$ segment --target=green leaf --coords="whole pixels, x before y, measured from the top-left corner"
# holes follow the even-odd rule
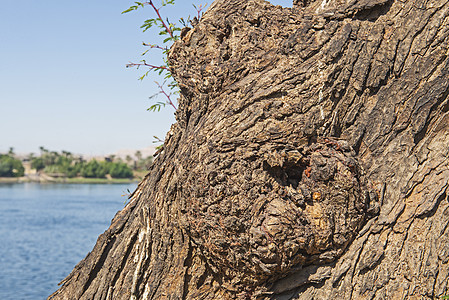
[[[170,5],[174,5],[174,0],[165,0],[167,1],[162,1],[162,6]]]
[[[139,7],[135,6],[132,6],[126,10],[122,12],[122,14],[127,13],[131,11],[135,10]]]
[[[139,76],[139,80],[141,80],[141,81],[146,77],[148,76],[149,72],[148,70],[146,73],[144,73],[140,78]]]
[[[164,102],[157,102],[157,103],[151,106],[146,110],[151,111],[157,112],[156,111],[160,112],[161,107],[165,107],[166,105],[166,103]]]

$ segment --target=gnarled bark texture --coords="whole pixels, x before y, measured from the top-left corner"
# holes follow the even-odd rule
[[[123,210],[116,215],[109,229],[100,236],[94,250],[79,263],[50,299],[380,299],[432,299],[449,293],[449,205],[447,192],[449,176],[449,43],[449,3],[445,0],[351,0],[295,1],[293,8],[276,7],[262,0],[216,0],[195,28],[183,31],[181,40],[172,47],[169,58],[173,73],[182,91],[176,121],[167,136],[164,149]]]

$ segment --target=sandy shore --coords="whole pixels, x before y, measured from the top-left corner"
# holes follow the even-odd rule
[[[0,183],[13,183],[22,182],[19,180],[23,177],[18,178],[2,177],[0,177]]]

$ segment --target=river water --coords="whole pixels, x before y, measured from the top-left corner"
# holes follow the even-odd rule
[[[112,218],[118,210],[123,208],[126,197],[121,196],[129,190],[133,191],[137,184],[51,184],[23,183],[21,184],[0,184],[0,299],[44,299],[58,288],[58,283],[67,276],[77,263],[91,251],[99,234],[103,233],[108,227]]]

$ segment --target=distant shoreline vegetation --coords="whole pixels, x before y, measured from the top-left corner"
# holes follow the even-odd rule
[[[8,153],[9,154],[0,154],[0,177],[20,177],[24,176],[24,172],[25,170],[21,160],[15,158],[14,155],[13,150],[11,147]]]
[[[135,157],[127,156],[125,160],[114,155],[107,156],[102,158],[86,160],[81,155],[75,155],[67,151],[50,151],[40,146],[40,155],[36,156],[33,154],[20,158],[15,154],[12,147],[7,154],[0,154],[0,182],[27,182],[31,181],[42,182],[90,183],[121,183],[130,182],[134,179],[140,179],[145,175],[153,160],[153,156],[143,157],[140,151],[135,152]]]

